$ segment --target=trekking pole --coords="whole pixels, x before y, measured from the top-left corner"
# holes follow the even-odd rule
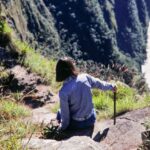
[[[114,126],[116,123],[116,90],[114,93]]]

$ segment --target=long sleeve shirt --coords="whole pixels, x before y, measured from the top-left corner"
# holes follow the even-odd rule
[[[62,127],[61,125],[62,130],[64,130],[68,127],[70,120],[70,119],[77,118],[83,118],[89,115],[92,111],[93,110],[92,95],[91,89],[93,88],[97,88],[101,90],[112,90],[114,87],[114,85],[104,81],[102,81],[99,79],[87,74],[80,74],[76,77],[72,77],[74,76],[69,77],[63,84],[63,85],[60,91],[59,90],[60,103],[62,122]]]

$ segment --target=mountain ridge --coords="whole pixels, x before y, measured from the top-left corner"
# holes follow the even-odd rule
[[[140,67],[144,62],[146,58],[146,44],[147,38],[146,36],[149,19],[150,10],[148,11],[150,7],[150,2],[147,0],[124,0],[120,2],[119,0],[93,0],[95,1],[87,0],[83,0],[79,1],[75,0],[64,1],[46,0],[32,0],[34,1],[25,0],[17,1],[3,0],[1,5],[8,21],[15,30],[19,38],[26,41],[30,44],[36,49],[42,49],[41,53],[45,56],[51,57],[52,55],[56,55],[56,57],[67,55],[71,56],[76,59],[91,60],[102,63],[106,65],[113,62],[117,62],[140,69]]]

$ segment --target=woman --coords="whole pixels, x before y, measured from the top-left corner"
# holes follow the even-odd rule
[[[60,104],[60,111],[58,111],[57,115],[57,119],[60,124],[60,128],[61,130],[72,129],[85,129],[85,128],[93,126],[96,120],[96,115],[92,101],[92,96],[91,89],[93,88],[97,88],[101,90],[109,90],[116,91],[116,86],[112,84],[102,81],[88,74],[78,74],[77,70],[71,59],[65,58],[66,59],[61,59],[57,62],[56,69],[56,81],[59,82],[64,82],[62,87],[60,91],[59,90]]]

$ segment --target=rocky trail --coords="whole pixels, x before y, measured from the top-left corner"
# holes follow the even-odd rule
[[[52,98],[53,94],[51,91],[50,86],[45,85],[43,79],[39,76],[26,70],[25,68],[19,65],[17,65],[10,69],[9,68],[10,73],[13,77],[11,83],[14,86],[10,88],[15,91],[19,90],[25,93],[26,97],[25,95],[24,101],[29,105],[30,105],[30,99],[32,99],[31,102],[33,105],[31,107],[35,108],[38,107],[38,104],[42,106],[45,103],[51,102],[52,101],[51,96]],[[36,101],[34,106],[34,99],[37,101],[39,101],[36,106]]]
[[[145,130],[144,123],[150,116],[150,108],[144,108],[144,109],[132,111],[125,114],[121,116],[117,117],[117,121],[116,125],[113,125],[113,121],[112,119],[101,122],[97,122],[94,129],[92,139],[88,137],[82,136],[74,136],[68,139],[69,140],[58,141],[46,139],[42,139],[33,136],[31,139],[23,139],[23,148],[35,149],[42,150],[70,150],[68,149],[75,150],[116,150],[134,150],[138,148],[138,146],[142,144],[141,133]],[[30,117],[25,118],[25,121],[30,122],[37,124],[48,124],[51,119],[55,118],[55,114],[51,112],[51,108],[53,107],[55,102],[58,101],[58,96],[52,92],[51,88],[44,83],[43,79],[39,76],[31,72],[19,64],[11,57],[7,57],[4,59],[6,55],[4,49],[0,49],[0,58],[4,58],[3,62],[5,63],[5,61],[11,62],[7,69],[10,73],[11,77],[10,90],[14,92],[18,91],[19,92],[23,92],[25,96],[22,99],[25,105],[29,106],[32,112]]]
[[[47,149],[51,148],[52,149],[72,149],[78,142],[78,149],[90,149],[91,145],[92,145],[92,149],[107,149],[118,150],[123,149],[121,150],[137,149],[137,147],[141,144],[142,144],[141,134],[144,130],[145,132],[145,127],[143,125],[145,120],[149,117],[150,117],[150,108],[145,108],[145,109],[129,112],[124,115],[117,118],[117,123],[114,127],[113,122],[113,120],[108,120],[104,122],[97,122],[93,133],[93,139],[98,142],[95,143],[94,141],[83,136],[81,137],[75,136],[77,137],[73,137],[68,140],[61,142],[50,140],[49,140],[34,138],[28,143],[28,147],[31,149],[35,149],[37,146],[37,149],[45,149],[45,144],[47,145]],[[25,86],[26,91],[29,91],[29,89],[35,91],[34,95],[30,96],[30,94],[24,98],[25,104],[31,107],[32,109],[32,115],[28,118],[26,118],[26,121],[31,122],[37,124],[43,124],[41,123],[47,124],[49,123],[51,119],[55,118],[55,114],[51,112],[51,109],[54,104],[58,99],[57,95],[52,94],[50,91],[50,87],[47,86],[41,83],[37,84],[41,79],[37,76],[31,73],[28,74],[24,67],[18,66],[14,66],[11,70],[14,75],[14,79],[19,81],[19,85],[21,86]],[[93,143],[93,144],[86,145],[87,141],[90,141],[87,143]],[[43,143],[43,147],[42,145],[41,143]],[[25,138],[24,143],[26,140]]]
[[[51,99],[54,94],[53,94],[51,89],[50,86],[46,85],[44,79],[43,79],[39,76],[36,74],[31,72],[30,69],[24,67],[18,63],[17,58],[18,57],[17,54],[12,53],[2,48],[0,48],[0,55],[1,65],[2,63],[9,74],[9,85],[8,90],[10,90],[12,92],[20,92],[24,94],[24,97],[21,99],[27,104],[31,106],[29,107],[35,108],[43,105],[46,103],[52,102],[53,100]],[[7,89],[6,91],[8,92]],[[37,101],[34,101],[35,100]]]
[[[67,150],[71,149],[76,150],[92,150],[90,149],[97,150],[135,150],[139,147],[138,146],[142,144],[141,133],[145,131],[144,123],[150,116],[150,108],[144,108],[146,109],[137,110],[130,112],[129,112],[124,115],[117,118],[117,123],[114,127],[113,122],[113,120],[107,120],[104,122],[97,122],[93,133],[93,141],[91,138],[83,136],[74,136],[67,140],[62,141],[58,141],[46,139],[32,138],[28,143],[28,139],[23,139],[23,145],[28,145],[26,146],[30,149],[34,149],[47,150],[49,149],[54,150]],[[43,122],[42,121],[42,118],[47,120],[49,123],[49,119],[52,117],[50,113],[45,113],[46,108],[39,108],[35,111],[40,112],[40,115],[41,121],[39,118],[39,123]],[[38,117],[38,112],[33,118],[36,116]]]

